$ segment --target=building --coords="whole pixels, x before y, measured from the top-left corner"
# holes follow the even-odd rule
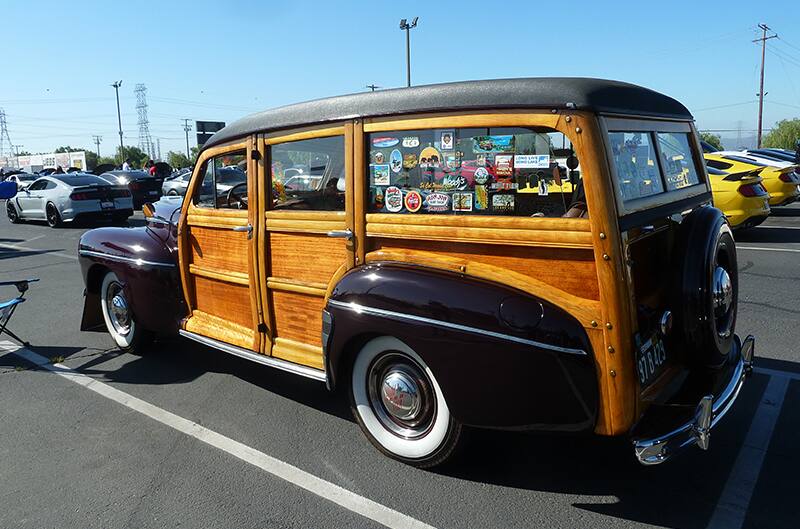
[[[87,168],[85,151],[76,151],[78,152],[41,154],[21,156],[0,157],[0,168],[21,169],[28,172],[37,172],[49,168],[56,168],[60,166],[65,170],[71,167],[86,170]]]

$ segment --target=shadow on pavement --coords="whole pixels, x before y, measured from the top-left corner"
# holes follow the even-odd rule
[[[735,237],[737,242],[750,242],[773,243],[796,243],[800,242],[800,230],[796,229],[769,226],[762,228],[758,227],[746,230],[736,232]]]

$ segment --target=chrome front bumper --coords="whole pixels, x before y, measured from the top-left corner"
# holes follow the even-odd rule
[[[730,409],[738,396],[745,380],[752,370],[755,338],[751,335],[746,338],[740,347],[740,354],[736,366],[728,383],[718,397],[710,394],[701,398],[696,408],[692,419],[666,434],[654,438],[644,439],[638,439],[634,441],[635,454],[640,463],[647,465],[652,465],[662,463],[676,453],[694,444],[704,450],[708,449],[711,430]]]

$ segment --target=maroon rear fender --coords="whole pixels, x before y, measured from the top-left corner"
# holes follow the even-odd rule
[[[100,228],[88,231],[81,237],[79,245],[79,256],[85,287],[85,301],[81,330],[102,330],[103,320],[100,301],[100,289],[103,277],[110,271],[114,272],[123,284],[137,322],[145,328],[158,333],[172,334],[177,333],[180,320],[185,316],[186,310],[181,291],[181,285],[178,267],[177,248],[172,237],[165,241],[150,228],[141,227],[137,228]]]

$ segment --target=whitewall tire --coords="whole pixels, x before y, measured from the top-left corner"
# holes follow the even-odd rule
[[[123,285],[114,272],[108,271],[103,278],[100,290],[101,311],[108,331],[119,348],[123,351],[141,353],[143,346],[150,342],[151,334],[147,330],[142,328],[137,324]]]
[[[360,426],[371,442],[386,455],[417,467],[429,467],[443,463],[454,451],[458,443],[462,427],[451,415],[442,391],[434,375],[422,359],[411,347],[394,337],[382,336],[371,340],[364,345],[355,358],[351,371],[350,394],[353,413]]]

